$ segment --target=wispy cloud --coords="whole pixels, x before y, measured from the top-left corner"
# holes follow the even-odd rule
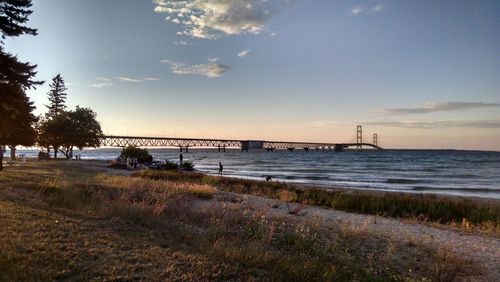
[[[105,82],[109,82],[113,79],[107,78],[99,77],[97,78],[96,79],[96,80]]]
[[[177,33],[179,34],[197,38],[212,39],[216,39],[225,36],[236,35],[246,33],[252,33],[257,34],[265,31],[265,24],[271,17],[295,0],[186,0],[155,0],[155,12],[167,14],[166,20],[182,26],[183,30]]]
[[[177,41],[173,41],[173,44],[178,45],[187,46],[192,45],[192,43],[187,41],[179,40]]]
[[[138,79],[127,77],[123,77],[119,76],[121,77],[116,77],[116,79],[122,82],[123,82],[140,83],[144,81],[140,79]]]
[[[146,77],[141,80],[146,81],[159,81],[163,80],[161,78],[153,77]]]
[[[159,81],[162,79],[155,77],[134,78],[121,76],[118,76],[114,78],[114,79],[101,77],[95,78],[96,82],[89,84],[90,87],[97,88],[102,88],[112,86],[117,82],[134,83],[142,83],[148,81]]]
[[[445,102],[443,103],[427,103],[420,107],[410,108],[388,108],[380,110],[379,113],[386,115],[401,115],[422,114],[436,112],[465,110],[470,109],[492,107],[500,107],[500,103],[469,102]]]
[[[114,84],[111,82],[98,82],[91,84],[88,86],[95,88],[102,88],[111,86]]]
[[[377,4],[371,7],[369,5],[368,7],[366,6],[357,5],[351,8],[351,9],[349,12],[350,14],[354,16],[364,14],[369,14],[382,12],[384,10],[384,6],[381,4]]]
[[[218,61],[220,59],[217,57],[212,57],[207,59],[209,60],[207,61],[214,63]]]
[[[184,63],[175,62],[170,60],[162,60],[161,63],[169,64],[171,70],[174,74],[183,75],[196,75],[205,76],[211,78],[216,78],[221,76],[231,67],[224,65],[210,62],[206,64],[189,65]]]
[[[383,5],[379,4],[377,5],[375,5],[370,11],[371,13],[375,13],[383,11],[384,7]]]
[[[422,129],[445,128],[474,128],[495,129],[500,128],[500,120],[445,120],[443,121],[387,121],[369,122],[364,124],[376,126],[383,126],[403,128],[418,128]]]
[[[350,14],[353,15],[357,15],[363,12],[363,9],[359,6],[355,6],[351,8]]]
[[[250,49],[245,49],[247,50],[244,50],[238,53],[237,56],[240,57],[244,57],[248,55],[251,51]]]

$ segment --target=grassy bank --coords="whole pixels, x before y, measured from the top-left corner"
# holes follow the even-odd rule
[[[428,247],[414,241],[394,240],[375,234],[368,233],[362,228],[332,224],[316,221],[303,221],[296,217],[269,217],[267,209],[241,206],[237,194],[216,193],[215,187],[235,191],[267,194],[265,187],[272,188],[277,196],[280,190],[293,188],[276,183],[239,182],[223,178],[212,178],[197,174],[160,173],[146,172],[135,178],[99,172],[67,162],[33,164],[9,169],[0,174],[0,209],[2,213],[0,235],[0,280],[35,279],[41,280],[80,279],[153,279],[187,281],[199,280],[288,281],[403,281],[408,279],[442,281],[449,281],[469,275],[474,271],[467,261],[453,255],[445,249]]]
[[[328,190],[320,188],[302,188],[298,186],[277,182],[269,182],[209,176],[199,173],[183,173],[172,171],[142,171],[134,174],[134,176],[149,179],[212,185],[223,191],[242,193],[278,199],[286,199],[293,202],[322,206],[344,211],[400,218],[416,219],[422,221],[428,221],[476,229],[500,234],[500,205],[482,203],[467,199],[438,197],[431,195],[423,195],[396,193],[375,193],[339,190]]]

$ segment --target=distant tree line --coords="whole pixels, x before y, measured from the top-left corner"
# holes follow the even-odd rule
[[[30,89],[34,89],[45,82],[35,79],[37,66],[29,63],[19,61],[17,56],[7,53],[4,49],[4,40],[8,37],[17,37],[24,34],[36,36],[38,30],[25,26],[32,12],[30,9],[32,5],[31,0],[0,0],[0,31],[1,35],[0,44],[0,172],[3,168],[3,156],[6,146],[11,146],[11,157],[15,159],[15,147],[19,145],[30,146],[37,144],[48,149],[53,147],[56,157],[59,150],[67,157],[71,157],[73,148],[94,147],[99,146],[99,138],[102,134],[100,126],[96,119],[96,115],[91,109],[78,107],[71,111],[66,111],[66,89],[63,78],[59,75],[54,78],[50,86],[48,112],[44,117],[38,117],[34,115],[35,106],[25,92]]]

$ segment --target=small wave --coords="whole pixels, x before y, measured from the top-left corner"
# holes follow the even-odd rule
[[[412,184],[421,183],[422,181],[412,179],[396,178],[388,178],[386,182],[390,184]]]
[[[412,190],[417,191],[446,191],[467,192],[473,192],[494,193],[500,193],[500,189],[480,188],[457,188],[453,187],[449,188],[445,187],[432,187],[420,186],[416,186],[412,188]]]

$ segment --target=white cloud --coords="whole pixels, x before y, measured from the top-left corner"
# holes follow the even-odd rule
[[[225,36],[235,35],[247,33],[252,33],[257,34],[265,31],[265,24],[272,16],[291,3],[292,0],[155,0],[155,12],[167,14],[166,20],[182,26],[183,30],[177,33],[197,38],[216,39]]]
[[[220,59],[217,57],[211,57],[213,58],[208,58],[208,61],[214,63],[218,61]]]
[[[96,83],[91,84],[88,86],[95,88],[102,88],[110,86],[114,85],[113,84],[112,82],[98,82]]]
[[[367,14],[382,12],[384,10],[384,6],[381,4],[376,4],[376,5],[370,8],[371,7],[364,7],[360,5],[355,5],[357,6],[352,7],[349,13],[354,16],[356,15]]]
[[[420,107],[408,108],[388,108],[378,111],[382,114],[387,115],[400,115],[421,114],[437,112],[450,111],[468,110],[469,109],[493,107],[500,107],[500,103],[469,102],[445,102],[441,103],[429,102]]]
[[[183,63],[175,62],[168,60],[162,60],[161,62],[170,65],[171,71],[175,74],[182,75],[186,75],[188,74],[204,76],[211,78],[216,78],[222,76],[230,67],[225,65],[213,63],[190,65]]]
[[[112,80],[109,78],[98,77],[98,78],[95,79],[99,81],[109,82]]]
[[[376,5],[371,9],[372,14],[373,13],[380,12],[384,9],[384,6],[380,4]]]
[[[247,50],[244,50],[238,53],[237,56],[240,57],[244,57],[248,55],[251,51],[250,49],[245,49]]]
[[[173,41],[173,44],[178,45],[187,46],[192,45],[192,43],[187,41],[180,40],[178,41]]]
[[[141,79],[144,81],[158,81],[162,80],[160,78],[152,77],[146,77]]]
[[[116,79],[122,82],[123,82],[140,83],[144,81],[140,79],[131,78],[127,77],[116,77]]]
[[[350,11],[351,15],[357,15],[363,12],[363,10],[360,6],[356,6],[350,9],[352,10]]]

